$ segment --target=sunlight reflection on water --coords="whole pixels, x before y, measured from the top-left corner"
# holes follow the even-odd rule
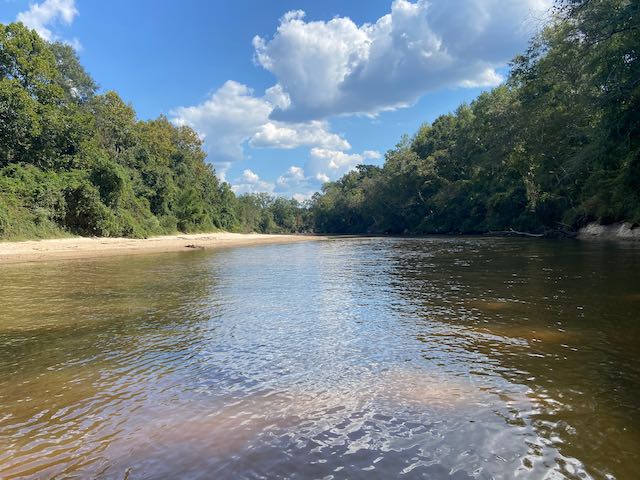
[[[603,478],[608,474],[627,479],[636,469],[633,455],[640,447],[638,405],[639,381],[636,305],[640,248],[524,240],[447,238],[443,239],[355,239],[182,254],[1,267],[0,321],[0,478],[68,477],[132,478],[395,478],[402,474],[407,478]]]

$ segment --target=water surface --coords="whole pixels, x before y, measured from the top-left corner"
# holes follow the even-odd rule
[[[382,478],[485,479],[494,478],[637,478],[640,447],[640,274],[640,247],[559,241],[472,238],[352,239],[198,252],[0,267],[0,478],[204,478]]]

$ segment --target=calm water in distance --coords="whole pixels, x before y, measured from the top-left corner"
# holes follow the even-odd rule
[[[563,478],[632,479],[640,476],[640,246],[522,239],[455,238],[399,239],[368,238],[158,255],[0,267],[0,478],[92,478],[119,479],[196,478],[459,479]]]

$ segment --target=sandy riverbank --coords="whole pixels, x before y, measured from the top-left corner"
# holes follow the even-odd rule
[[[108,256],[174,252],[238,246],[320,240],[327,237],[315,236],[290,235],[245,234],[220,232],[216,233],[193,234],[153,237],[146,239],[112,238],[90,238],[82,237],[14,242],[0,242],[0,264],[15,263],[24,263],[54,260],[91,258]]]

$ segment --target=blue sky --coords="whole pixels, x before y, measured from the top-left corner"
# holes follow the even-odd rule
[[[413,134],[421,124],[453,109],[502,81],[511,57],[525,48],[528,40],[546,18],[550,0],[351,0],[296,1],[288,0],[182,1],[0,0],[0,22],[21,20],[49,40],[63,40],[75,46],[84,66],[104,90],[115,89],[145,119],[164,114],[177,124],[189,124],[203,136],[209,160],[222,178],[231,183],[237,192],[265,191],[303,199],[319,189],[323,181],[334,180],[359,163],[382,164],[385,151],[393,147],[404,133]]]

